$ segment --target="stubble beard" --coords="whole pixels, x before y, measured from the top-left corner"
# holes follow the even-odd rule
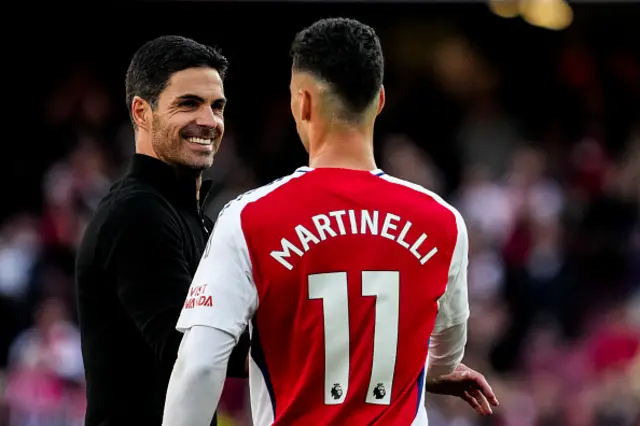
[[[187,142],[182,139],[178,131],[175,135],[171,133],[171,129],[163,123],[162,119],[154,114],[153,119],[152,144],[155,152],[162,161],[180,169],[200,175],[205,170],[211,167],[213,163],[214,155],[199,155],[190,151],[186,144]]]

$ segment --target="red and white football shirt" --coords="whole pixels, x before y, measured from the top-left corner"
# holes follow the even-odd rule
[[[387,175],[380,170],[368,171],[300,168],[293,174],[238,197],[223,209],[197,272],[177,327],[181,332],[197,324],[217,328],[238,337],[249,323],[252,341],[250,371],[251,400],[254,425],[427,425],[424,403],[424,382],[430,334],[467,321],[469,315],[466,276],[468,249],[467,230],[459,213],[436,195],[418,186]]]

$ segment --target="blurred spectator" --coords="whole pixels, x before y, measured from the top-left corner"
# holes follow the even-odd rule
[[[45,246],[50,247],[71,247],[76,248],[80,241],[85,224],[92,214],[99,201],[108,189],[109,181],[105,175],[105,165],[100,150],[92,140],[85,139],[80,141],[78,147],[73,150],[68,160],[61,161],[53,165],[45,176],[44,194],[45,198],[45,209],[43,215],[43,228],[42,233]]]
[[[36,224],[36,219],[27,215],[18,215],[4,223],[0,231],[0,298],[12,300],[16,302],[22,302],[28,291],[29,280],[34,266],[40,251],[40,238]]]
[[[444,189],[444,183],[441,174],[427,153],[420,148],[407,135],[393,134],[386,137],[382,142],[382,168],[388,173],[399,178],[418,184],[436,193],[441,193]]]
[[[515,219],[515,210],[506,188],[493,178],[487,168],[482,166],[477,166],[465,170],[461,185],[456,194],[456,204],[466,220],[482,240],[492,247],[501,247],[512,232]]]
[[[81,393],[84,376],[79,333],[75,326],[70,323],[63,302],[53,299],[46,299],[36,313],[34,326],[19,334],[11,346],[4,399],[9,411],[9,426],[51,426],[61,424],[78,424],[84,417],[83,407],[84,397]]]
[[[27,215],[19,215],[8,220],[0,226],[0,363],[0,367],[7,363],[8,348],[14,336],[28,324],[28,316],[24,312],[28,310],[28,306],[33,274],[40,254],[40,236],[38,232],[36,219]]]

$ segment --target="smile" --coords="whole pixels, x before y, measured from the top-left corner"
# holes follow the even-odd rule
[[[197,144],[202,145],[212,145],[213,141],[213,139],[202,138],[194,137],[188,137],[190,138],[186,138],[186,139],[188,142]]]

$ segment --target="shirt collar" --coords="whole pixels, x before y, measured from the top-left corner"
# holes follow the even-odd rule
[[[298,168],[294,171],[297,173],[304,173],[309,172],[315,170],[315,168],[312,168],[307,166],[303,166]],[[368,172],[376,176],[380,176],[386,174],[380,169],[373,169]]]
[[[165,196],[173,203],[184,206],[194,207],[198,210],[198,204],[196,200],[196,176],[187,173],[181,174],[173,167],[156,158],[142,154],[135,154],[132,160],[129,170],[129,175],[133,176],[145,182],[150,185]],[[199,195],[200,204],[203,205],[213,186],[213,181],[209,180],[203,180],[200,188]]]

